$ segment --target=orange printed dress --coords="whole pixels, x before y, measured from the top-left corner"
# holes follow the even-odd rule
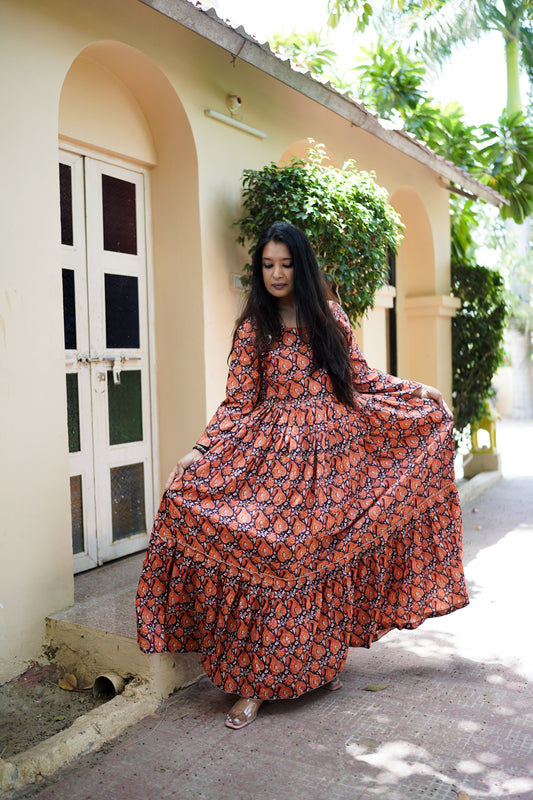
[[[238,328],[224,399],[199,441],[209,448],[163,496],[143,566],[137,597],[138,642],[145,653],[199,651],[206,674],[222,690],[256,698],[293,698],[332,680],[343,668],[349,646],[369,646],[377,633],[387,628],[415,628],[427,618],[448,613],[468,603],[462,567],[461,513],[454,479],[452,420],[436,403],[411,396],[418,385],[370,369],[362,357],[346,314],[335,304],[331,307],[349,342],[355,378],[355,409],[337,402],[328,373],[313,369],[310,346],[296,328],[285,328],[263,362],[262,379],[254,346],[254,324],[248,319]]]

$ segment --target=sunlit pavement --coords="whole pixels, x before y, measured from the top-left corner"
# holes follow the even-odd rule
[[[464,508],[465,564],[471,600],[470,606],[445,618],[427,621],[418,631],[393,633],[368,650],[352,650],[343,674],[344,688],[334,693],[320,689],[295,701],[279,701],[263,707],[255,723],[241,732],[224,728],[223,717],[232,702],[205,679],[165,700],[156,716],[147,718],[99,752],[75,763],[43,786],[15,795],[52,800],[191,798],[205,800],[360,800],[379,797],[385,800],[533,799],[533,646],[529,614],[533,589],[533,423],[502,423],[498,432],[504,478]],[[371,692],[364,687],[387,687]]]

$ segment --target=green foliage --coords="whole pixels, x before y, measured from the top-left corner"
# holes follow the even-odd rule
[[[361,1],[359,0],[329,0],[328,5],[328,10],[329,14],[328,21],[328,25],[332,28],[336,28],[339,24],[343,14],[351,14],[357,31],[364,31],[368,25],[373,12],[372,4],[366,0]]]
[[[452,293],[461,300],[462,306],[452,321],[453,379],[452,391],[456,431],[460,432],[481,419],[485,410],[485,401],[491,396],[491,384],[494,373],[503,362],[503,335],[507,317],[503,278],[496,272],[480,266],[467,266],[454,264],[452,268]]]
[[[497,125],[482,125],[480,157],[484,170],[483,180],[503,195],[508,201],[509,205],[502,207],[501,212],[503,219],[511,218],[520,223],[533,212],[533,129],[521,111],[510,114],[504,112],[499,119]]]
[[[330,48],[329,43],[325,41],[321,31],[312,30],[305,33],[298,33],[294,31],[286,36],[279,33],[273,34],[269,41],[271,47],[282,55],[290,57],[297,66],[304,67],[314,73],[320,74],[334,65],[337,58],[337,53]]]
[[[383,118],[400,117],[406,130],[424,142],[439,155],[451,161],[500,193],[508,201],[501,209],[502,216],[520,223],[533,212],[533,128],[521,112],[503,113],[496,125],[473,126],[466,124],[462,107],[456,102],[443,106],[425,95],[421,87],[426,74],[423,61],[412,58],[397,42],[386,47],[381,37],[374,47],[362,48],[365,62],[356,68],[360,75],[359,98]],[[459,39],[479,37],[481,30],[493,29],[519,36],[524,54],[532,37],[529,20],[524,19],[526,0],[505,0],[503,12],[487,2],[458,4],[448,0],[404,0],[402,7],[413,28],[423,28],[425,38],[439,35],[451,51],[454,30]],[[289,37],[274,36],[271,43],[314,74],[323,76],[343,90],[349,85],[345,77],[339,77],[335,71],[336,53],[322,39],[320,33],[313,32],[306,34],[292,33]],[[467,224],[474,218],[471,209],[463,202],[452,201],[452,236],[457,233],[458,256],[467,246]],[[364,13],[358,0],[338,0],[331,4],[340,13]],[[472,28],[473,17],[477,27]],[[426,42],[425,47],[434,47]]]
[[[453,102],[443,105],[429,98],[425,98],[405,119],[405,128],[427,144],[433,150],[462,169],[473,172],[478,172],[480,167],[477,130],[476,126],[467,124],[464,119],[464,110],[459,103]]]
[[[475,263],[477,244],[474,240],[473,233],[478,225],[478,208],[473,201],[453,194],[450,198],[450,223],[451,245],[451,263],[471,264]]]
[[[366,29],[374,12],[374,6],[380,6],[377,2],[369,0],[328,0],[328,11],[329,13],[328,24],[331,28],[336,28],[339,24],[341,19],[344,14],[349,14],[354,23],[355,30],[363,32]],[[442,0],[418,0],[415,2],[406,2],[406,0],[390,0],[390,9],[395,7],[400,10],[412,6],[428,11],[439,6]]]
[[[380,116],[389,118],[397,108],[404,112],[413,111],[423,99],[421,87],[426,71],[422,62],[410,59],[403,51],[400,45],[394,43],[386,47],[380,37],[374,46],[368,48],[362,47],[361,63],[356,69],[360,74],[360,99],[377,111]]]
[[[317,76],[321,76],[338,88],[345,89],[350,87],[351,81],[339,74],[336,69],[337,53],[333,50],[321,31],[313,30],[305,33],[298,33],[294,31],[287,36],[280,33],[273,34],[269,40],[270,47],[283,57],[290,59],[294,66],[302,68]]]
[[[365,50],[368,60],[361,82],[363,99],[385,118],[389,118],[394,114],[402,118],[405,129],[427,144],[435,152],[476,177],[501,194],[508,201],[501,209],[502,218],[511,218],[520,223],[533,212],[533,128],[522,113],[502,114],[496,125],[473,126],[465,122],[463,108],[456,102],[442,106],[430,98],[425,98],[419,87],[425,76],[424,64],[406,56],[400,47],[393,45],[386,48],[379,41],[375,50]],[[472,219],[471,209],[455,201],[452,205],[452,234],[465,235],[467,222]],[[463,220],[458,219],[464,209],[466,214]]]
[[[526,336],[533,330],[533,304],[531,300],[531,288],[533,284],[533,250],[524,245],[524,241],[520,244],[517,238],[518,233],[523,236],[521,229],[508,223],[503,223],[500,219],[496,219],[491,226],[487,238],[486,246],[492,250],[498,263],[498,269],[506,281],[507,293],[506,297],[509,310],[509,326]]]
[[[388,253],[396,252],[401,236],[402,225],[394,209],[388,204],[385,190],[377,185],[372,175],[356,170],[353,162],[348,162],[341,171],[324,164],[325,156],[323,148],[319,145],[309,152],[309,161],[295,159],[288,165],[282,166],[272,163],[259,170],[245,170],[243,177],[243,214],[235,224],[239,229],[238,242],[244,245],[248,242],[250,256],[261,232],[275,221],[288,221],[303,230],[310,239],[319,263],[349,316],[354,321],[373,306],[375,292],[388,281]],[[248,264],[244,271],[249,273],[252,265]]]

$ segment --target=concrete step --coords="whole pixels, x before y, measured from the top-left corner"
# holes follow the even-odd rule
[[[139,649],[136,638],[135,596],[144,554],[140,553],[82,574],[75,577],[75,604],[71,607],[49,616],[46,621],[46,640],[49,657],[67,672],[73,672],[81,683],[91,683],[99,676],[112,672],[127,678],[136,677],[148,682],[152,691],[162,698],[177,689],[189,684],[203,673],[198,653],[145,655]]]

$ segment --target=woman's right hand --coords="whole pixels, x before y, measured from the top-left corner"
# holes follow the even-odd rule
[[[194,463],[197,459],[201,458],[201,453],[197,450],[193,449],[178,461],[175,467],[170,474],[164,488],[165,493],[174,481],[182,477],[184,471]]]

